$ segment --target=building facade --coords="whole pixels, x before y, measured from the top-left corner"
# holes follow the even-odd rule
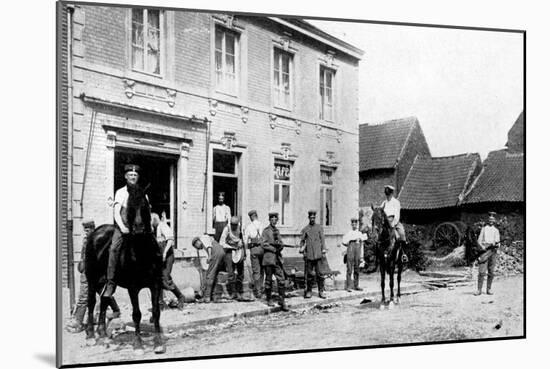
[[[247,224],[247,211],[255,208],[265,224],[269,210],[280,212],[280,229],[286,242],[296,243],[301,229],[307,222],[307,209],[318,209],[319,221],[325,228],[330,255],[335,258],[333,269],[339,268],[339,253],[332,251],[349,225],[349,218],[358,211],[358,65],[362,51],[316,28],[303,20],[152,9],[74,5],[67,8],[68,30],[68,166],[66,191],[69,204],[67,218],[72,227],[71,241],[73,250],[68,263],[79,261],[82,239],[81,220],[92,217],[97,224],[112,223],[114,190],[124,185],[123,166],[130,161],[143,167],[139,183],[150,186],[149,195],[153,211],[164,215],[174,230],[179,256],[194,257],[190,244],[192,238],[203,233],[212,233],[212,209],[219,191],[225,192],[227,206]]]

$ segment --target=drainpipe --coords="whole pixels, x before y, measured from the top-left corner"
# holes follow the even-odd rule
[[[209,222],[208,217],[208,212],[204,210],[206,210],[207,193],[208,175],[209,150],[210,137],[211,133],[211,121],[208,119],[204,119],[207,125],[206,138],[206,143],[205,162],[204,179],[203,196],[202,211],[205,215],[205,228],[204,233],[208,233],[208,226]]]

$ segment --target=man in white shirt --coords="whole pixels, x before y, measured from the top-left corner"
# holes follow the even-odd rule
[[[111,245],[109,251],[109,255],[107,273],[107,281],[102,296],[107,297],[111,297],[115,291],[116,287],[114,280],[116,269],[123,240],[123,235],[127,235],[130,231],[128,227],[126,216],[126,208],[129,195],[128,190],[128,186],[136,186],[139,179],[139,166],[134,164],[129,164],[124,166],[125,172],[126,185],[115,192],[114,205],[113,203],[114,210],[115,230],[112,237]]]
[[[262,223],[258,220],[258,216],[256,210],[250,210],[248,213],[251,223],[245,228],[244,237],[244,242],[246,249],[250,250],[250,254],[252,273],[252,277],[254,285],[254,295],[257,299],[261,298],[262,289],[264,282],[264,270],[262,266],[262,262],[264,253],[261,241],[261,236],[263,229]]]
[[[395,189],[392,185],[387,185],[383,188],[386,198],[387,199],[382,202],[381,207],[384,211],[392,228],[395,230],[397,240],[401,240],[406,242],[406,238],[405,231],[403,226],[400,222],[400,202],[393,195]]]
[[[224,200],[225,194],[224,192],[219,192],[218,197],[218,203],[213,209],[213,227],[215,231],[214,239],[219,242],[222,233],[224,229],[228,224],[231,218],[231,210],[228,206],[224,204]]]
[[[494,271],[497,261],[497,249],[500,243],[500,235],[499,231],[495,226],[496,218],[491,214],[488,220],[488,224],[483,227],[478,238],[478,243],[485,252],[478,258],[478,268],[479,272],[478,277],[478,289],[475,295],[477,296],[481,295],[485,276],[487,276],[487,289],[486,291],[488,295],[493,295],[491,289],[494,276]]]
[[[360,265],[364,260],[364,255],[363,242],[367,240],[367,235],[358,231],[358,218],[353,217],[351,220],[352,229],[347,232],[343,237],[342,245],[347,248],[346,255],[347,262],[346,263],[347,268],[346,279],[346,288],[348,292],[352,292],[352,284],[351,277],[353,272],[353,289],[359,291],[363,291],[359,286],[359,271]]]

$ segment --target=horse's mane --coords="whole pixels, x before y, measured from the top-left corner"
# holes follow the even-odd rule
[[[144,190],[138,185],[127,185],[129,196],[127,202],[127,207],[126,211],[127,217],[127,221],[130,226],[134,224],[134,222],[139,210],[141,220],[148,234],[151,232],[151,214],[148,200],[147,199],[145,191],[148,187],[148,185]]]

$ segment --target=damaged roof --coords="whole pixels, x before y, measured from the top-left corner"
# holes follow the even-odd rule
[[[439,157],[417,156],[404,182],[398,197],[400,201],[402,209],[418,210],[437,209],[457,206],[462,199],[474,176],[481,166],[481,160],[479,154],[475,153],[467,153],[458,155],[443,157]]]

